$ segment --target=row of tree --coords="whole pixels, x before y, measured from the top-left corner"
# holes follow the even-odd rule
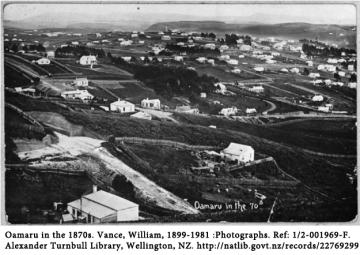
[[[338,48],[330,46],[319,46],[315,44],[304,43],[303,42],[302,49],[306,55],[311,56],[318,56],[327,57],[331,56],[336,57],[341,57],[342,52],[345,52],[346,54],[347,55],[352,54],[356,54],[356,51],[352,49],[342,48]]]
[[[189,96],[193,94],[198,94],[202,92],[208,93],[212,92],[216,89],[214,85],[218,80],[213,77],[205,75],[199,76],[196,71],[190,70],[183,67],[175,67],[153,64],[145,65],[137,63],[129,63],[118,57],[114,57],[110,54],[107,54],[114,64],[134,74],[134,78],[135,78],[143,82],[149,87],[155,90],[156,93],[167,98],[171,98],[178,95],[185,95]]]
[[[25,52],[32,51],[45,52],[45,48],[40,44],[31,44],[23,46],[20,46],[19,43],[5,43],[4,46],[4,50],[5,52],[9,52],[10,50],[14,52],[18,52],[20,50],[24,50]]]
[[[80,57],[84,55],[95,55],[101,58],[105,56],[105,53],[103,49],[99,49],[91,48],[84,46],[80,45],[82,46],[68,46],[56,49],[55,54],[56,57],[62,57],[69,56]]]
[[[235,45],[237,44],[239,39],[241,39],[243,40],[243,44],[250,45],[251,45],[252,41],[252,38],[248,35],[241,35],[241,36],[231,33],[233,34],[225,34],[225,39],[223,38],[219,39],[220,44]]]
[[[205,54],[212,54],[219,55],[220,53],[219,49],[218,48],[212,49],[202,47],[197,45],[193,47],[181,46],[180,46],[176,44],[167,44],[166,47],[169,51],[180,52],[185,52],[188,54],[194,54],[198,53]]]

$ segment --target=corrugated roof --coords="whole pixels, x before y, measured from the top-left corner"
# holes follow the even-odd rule
[[[98,218],[102,218],[110,215],[118,211],[124,210],[130,208],[137,207],[137,204],[125,199],[107,192],[103,191],[98,191],[82,197],[82,204],[80,205],[80,199],[74,201],[68,204],[69,205],[75,208],[80,209],[81,205],[81,211],[82,211]]]

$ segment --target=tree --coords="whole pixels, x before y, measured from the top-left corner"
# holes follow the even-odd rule
[[[357,82],[357,77],[356,73],[352,73],[349,80],[351,82]]]
[[[304,68],[303,72],[303,76],[304,75],[308,76],[310,72],[309,72],[308,68]]]

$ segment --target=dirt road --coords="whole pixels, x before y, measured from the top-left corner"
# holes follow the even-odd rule
[[[40,149],[20,152],[18,155],[22,160],[32,160],[36,159],[40,160],[44,159],[45,160],[55,156],[72,157],[76,157],[84,154],[91,155],[101,160],[107,168],[126,177],[134,186],[142,198],[147,202],[163,208],[188,214],[195,214],[200,212],[179,197],[166,190],[136,171],[114,156],[105,148],[100,145],[105,141],[88,137],[78,136],[69,137],[56,132],[55,133],[59,139],[59,143]]]

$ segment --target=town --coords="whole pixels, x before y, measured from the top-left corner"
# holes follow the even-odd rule
[[[355,217],[357,208],[356,125],[357,53],[355,49],[356,26],[324,26],[308,24],[322,31],[312,37],[258,34],[259,33],[212,30],[210,25],[205,29],[195,22],[191,27],[199,26],[199,30],[188,29],[180,22],[164,22],[151,25],[143,31],[130,31],[89,28],[43,28],[27,29],[9,25],[4,27],[4,54],[6,173],[6,214],[9,223],[75,223],[209,221],[349,221]],[[240,210],[230,204],[242,204],[252,210]]]

